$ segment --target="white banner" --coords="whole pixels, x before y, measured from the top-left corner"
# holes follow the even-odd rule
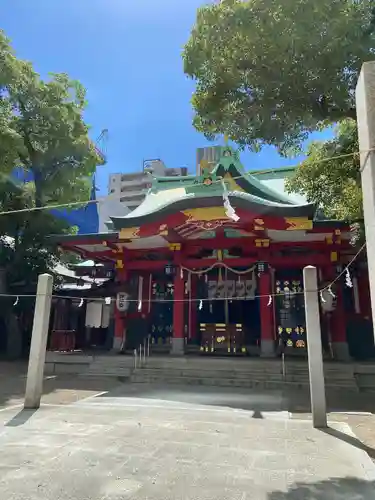
[[[226,283],[226,297],[231,298],[235,297],[235,281],[233,280],[227,280]]]
[[[255,297],[256,286],[256,282],[254,272],[253,275],[252,280],[246,280],[245,283],[245,298],[248,300],[253,300]]]
[[[85,326],[93,328],[100,328],[102,323],[102,317],[103,307],[102,303],[98,301],[94,302],[95,301],[89,301],[86,307],[86,311]]]
[[[235,293],[236,297],[240,299],[244,299],[245,297],[245,285],[246,285],[244,280],[240,280],[242,281],[236,281],[235,288]]]
[[[222,281],[212,281],[212,280],[208,282],[208,299],[213,300],[216,298],[224,299],[223,298],[248,300],[252,300],[255,298],[256,286],[256,282],[255,275],[254,272],[250,280],[241,279],[236,281],[232,280]]]

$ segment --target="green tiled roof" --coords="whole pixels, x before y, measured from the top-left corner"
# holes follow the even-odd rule
[[[245,172],[237,152],[227,146],[222,151],[222,156],[217,164],[211,172],[205,170],[200,176],[170,177],[153,177],[152,187],[141,205],[124,217],[111,217],[115,230],[133,224],[140,224],[146,219],[158,213],[165,213],[174,210],[184,210],[190,207],[200,207],[211,206],[222,197],[223,193],[222,179],[228,175],[233,179],[241,190],[231,190],[230,182],[225,180],[231,200],[235,203],[236,199],[241,206],[250,205],[253,209],[257,205],[262,213],[266,210],[288,216],[309,215],[315,211],[312,204],[298,204],[288,196],[267,186],[249,172]]]

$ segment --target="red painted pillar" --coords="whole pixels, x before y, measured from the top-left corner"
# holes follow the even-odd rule
[[[152,276],[150,273],[146,273],[141,276],[143,276],[142,295],[142,300],[141,311],[142,317],[144,317],[148,316],[150,309],[150,305],[151,292],[152,280]]]
[[[196,274],[191,274],[191,302],[189,305],[190,311],[190,337],[193,341],[197,336],[198,324],[198,307],[199,305],[197,301],[198,282],[198,278]]]
[[[275,344],[273,328],[273,307],[268,305],[269,301],[269,296],[272,294],[271,277],[271,276],[269,271],[262,272],[259,277],[260,312],[261,334],[261,356],[275,356]]]
[[[181,273],[181,268],[177,265],[174,281],[174,291],[173,314],[173,328],[172,349],[171,353],[175,355],[180,355],[184,354],[184,347],[185,343],[184,334],[184,291],[185,293],[184,284],[184,279]]]
[[[125,333],[126,325],[126,312],[119,311],[117,305],[117,301],[115,302],[114,317],[114,332],[113,347],[115,350],[119,350],[123,348],[126,336],[126,331]],[[123,269],[118,271],[118,281],[123,284],[127,278],[127,272]]]

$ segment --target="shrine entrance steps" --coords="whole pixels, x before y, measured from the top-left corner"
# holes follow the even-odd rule
[[[131,381],[137,383],[163,383],[185,385],[198,385],[251,388],[278,389],[284,386],[308,389],[309,379],[307,362],[303,360],[297,361],[293,360],[285,362],[285,375],[283,371],[282,363],[279,358],[270,360],[255,358],[247,359],[192,357],[185,357],[177,358],[156,356],[148,358],[146,366],[132,373]],[[340,388],[351,391],[358,391],[352,364],[325,363],[325,370],[326,384],[327,388]]]
[[[173,357],[169,355],[156,355],[148,357],[144,366],[134,371],[134,359],[132,355],[121,356],[117,352],[99,354],[95,353],[47,353],[45,368],[45,374],[61,375],[68,374],[86,377],[113,377],[123,381],[129,381],[137,383],[156,383],[216,386],[221,387],[263,388],[277,389],[285,387],[292,388],[304,388],[308,390],[309,381],[307,359],[291,359],[286,356],[284,375],[281,358],[265,359],[253,357],[206,357],[198,354],[178,357]],[[334,388],[349,391],[358,391],[375,392],[375,362],[352,362],[344,363],[325,361],[324,365],[327,388]]]

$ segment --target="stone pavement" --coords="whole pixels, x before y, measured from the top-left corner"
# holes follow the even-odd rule
[[[277,394],[248,394],[249,403],[254,409],[229,408],[227,404],[239,406],[240,394],[222,396],[194,390],[144,387],[141,395],[140,388],[123,385],[112,391],[67,405],[45,405],[35,413],[14,408],[4,408],[0,413],[0,497],[9,500],[27,499],[32,500],[117,500],[122,499],[173,500],[373,500],[375,496],[375,467],[346,423],[333,424],[328,432],[313,430],[309,421],[291,419],[288,412],[275,410],[280,401]]]
[[[77,401],[83,398],[91,396],[103,391],[107,391],[112,389],[120,384],[119,380],[109,377],[103,377],[99,379],[89,378],[82,378],[70,375],[71,376],[45,376],[44,378],[42,402],[52,404],[66,404]],[[0,362],[0,408],[5,406],[22,405],[25,391],[26,381],[27,364],[20,362],[9,362],[11,363]]]

